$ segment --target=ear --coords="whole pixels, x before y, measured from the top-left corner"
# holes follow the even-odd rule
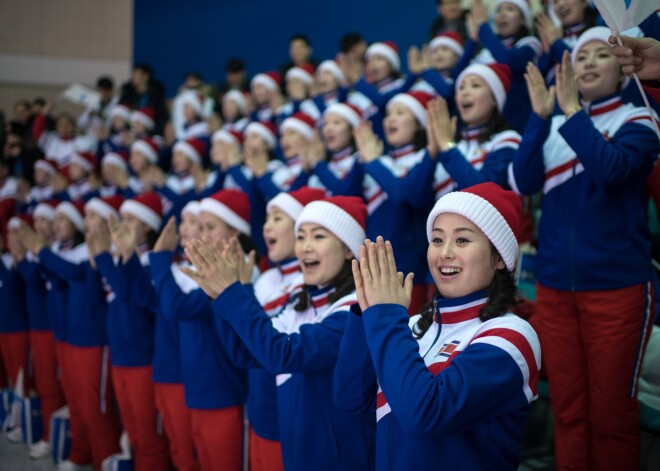
[[[344,244],[343,243],[344,252],[344,256],[345,260],[351,260],[355,258],[356,258],[352,251]]]
[[[496,261],[495,268],[498,270],[504,269],[506,268],[506,264],[505,263],[501,257],[499,257],[497,263]]]

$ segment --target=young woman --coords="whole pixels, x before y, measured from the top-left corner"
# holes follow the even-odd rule
[[[99,301],[100,279],[98,289],[86,284],[88,265],[87,247],[84,242],[84,210],[82,202],[62,202],[56,207],[53,228],[56,243],[50,248],[47,240],[28,228],[24,228],[22,240],[28,250],[37,256],[43,273],[50,286],[48,301],[50,322],[53,327],[62,388],[71,413],[72,448],[67,460],[73,464],[84,465],[93,462],[99,465],[104,458],[118,450],[118,429],[113,438],[111,426],[109,436],[115,443],[107,442],[102,436],[95,444],[96,450],[92,450],[92,437],[85,420],[85,405],[80,393],[79,357],[82,353],[79,348],[85,346],[94,346],[91,356],[98,361],[97,371],[102,370],[103,360],[104,330],[98,322],[104,319],[103,304],[95,306]],[[100,319],[92,318],[92,305],[99,310]],[[50,445],[45,443],[39,446],[49,452]],[[103,389],[102,381],[98,381],[94,386]],[[100,401],[89,406],[98,409]],[[105,409],[109,417],[114,411]],[[101,449],[109,453],[102,456]]]
[[[67,381],[65,389],[71,416],[71,434],[88,443],[93,465],[99,467],[105,458],[117,452],[120,430],[114,407],[114,394],[108,373],[110,364],[107,336],[107,309],[106,294],[102,280],[94,265],[89,261],[87,244],[80,244],[72,254],[56,254],[47,247],[32,246],[44,269],[68,284],[68,309],[63,315],[67,335],[61,366],[63,376]],[[112,216],[118,217],[117,211],[123,200],[119,195],[105,200],[93,198],[84,206],[84,221],[75,205],[61,202],[56,211],[67,217],[78,231],[95,231]]]
[[[96,175],[96,167],[97,163],[94,154],[87,152],[75,152],[71,157],[66,171],[70,181],[66,187],[58,188],[54,188],[56,193],[52,196],[56,199],[74,201],[86,201],[91,198],[93,192],[95,193],[98,185],[95,179]],[[63,185],[66,181],[62,181]]]
[[[415,312],[426,299],[427,287],[424,283],[426,268],[423,257],[423,249],[415,241],[423,236],[424,214],[428,211],[425,207],[420,209],[410,204],[408,196],[408,186],[418,184],[407,173],[424,158],[426,142],[426,106],[432,96],[422,92],[410,92],[394,96],[387,106],[387,115],[383,123],[387,142],[391,150],[385,155],[383,145],[371,130],[368,124],[364,123],[357,128],[355,135],[362,168],[368,178],[364,178],[364,194],[369,214],[367,227],[369,236],[373,238],[380,234],[389,239],[397,249],[403,253],[402,267],[407,271],[418,274],[411,313]]]
[[[238,471],[242,470],[243,408],[247,392],[247,380],[245,371],[234,366],[225,346],[216,332],[211,306],[206,295],[193,280],[182,272],[187,263],[182,263],[172,266],[172,259],[177,240],[174,221],[170,221],[159,241],[159,251],[150,255],[151,274],[162,308],[161,314],[168,319],[178,322],[179,332],[181,369],[185,393],[185,403],[190,411],[192,436],[201,469],[213,471]],[[202,238],[212,244],[222,243],[232,237],[239,237],[247,251],[252,251],[250,236],[249,217],[249,203],[246,194],[234,190],[223,190],[203,200],[199,207],[199,233]]]
[[[316,120],[320,119],[327,107],[335,103],[342,103],[346,101],[348,95],[347,82],[346,77],[336,61],[332,60],[325,60],[318,65],[315,74],[315,87],[317,94],[311,98],[302,102],[299,109]]]
[[[281,88],[282,84],[282,78],[278,71],[269,71],[255,75],[250,83],[251,93],[255,106],[250,117],[250,121],[259,121],[263,122],[267,121],[275,123],[276,119],[276,111],[284,102]]]
[[[367,240],[360,250],[360,261],[352,261],[359,305],[352,308],[340,350],[340,358],[335,373],[335,399],[342,409],[353,413],[375,411],[377,424],[376,469],[409,469],[433,467],[441,463],[448,468],[517,470],[530,402],[535,398],[541,360],[538,338],[529,324],[508,311],[516,304],[514,274],[518,252],[516,236],[520,223],[520,201],[517,195],[492,183],[483,183],[442,197],[429,214],[426,227],[428,243],[427,261],[437,289],[433,304],[409,320],[407,309],[411,299],[413,274],[403,275],[397,268],[391,243],[379,236],[375,243]]]
[[[121,224],[115,220],[112,224],[112,240],[121,258],[113,256],[110,252],[110,239],[106,231],[98,230],[91,250],[96,266],[108,284],[108,338],[111,351],[112,376],[123,425],[130,439],[136,469],[167,469],[169,464],[167,440],[159,425],[154,395],[154,360],[155,314],[153,305],[148,308],[140,303],[139,290],[129,282],[134,271],[142,269],[141,262],[146,260],[161,225],[162,204],[158,194],[151,192],[123,202],[120,208]]]
[[[277,266],[264,272],[254,284],[254,294],[268,316],[272,318],[280,314],[286,305],[292,292],[300,289],[304,283],[294,248],[296,238],[294,229],[295,221],[307,204],[325,197],[325,193],[320,189],[302,188],[288,193],[281,193],[268,203],[268,212],[266,222],[263,227],[263,236],[268,246],[268,258]],[[262,368],[249,368],[248,373],[248,382],[247,413],[250,424],[250,467],[255,471],[270,471],[283,470],[282,453],[279,438],[277,395],[275,376]],[[232,328],[218,329],[227,345],[233,342],[240,342]],[[253,366],[247,363],[246,368]]]
[[[413,184],[409,188],[410,203],[421,209],[454,189],[460,189],[480,183],[491,181],[503,187],[508,187],[508,168],[519,145],[520,135],[509,127],[502,113],[510,83],[508,66],[500,64],[483,65],[474,63],[458,76],[455,99],[462,125],[459,142],[455,142],[456,123],[450,119],[447,105],[441,99],[430,102],[428,114],[429,119],[427,151],[420,163],[411,170],[408,177]]]
[[[42,274],[35,256],[26,249],[19,235],[16,239],[18,251],[15,257],[18,270],[25,283],[26,295],[26,306],[29,319],[30,329],[29,333],[35,384],[40,400],[42,412],[44,435],[41,443],[35,444],[28,455],[33,459],[41,459],[52,456],[52,450],[49,443],[50,435],[50,418],[53,413],[64,405],[65,401],[58,375],[58,366],[56,356],[55,340],[48,316],[48,292],[45,278]],[[35,231],[44,239],[46,246],[51,246],[54,241],[53,236],[53,222],[55,218],[55,207],[45,203],[41,203],[36,206],[33,215]],[[9,245],[12,249],[11,239]]]
[[[132,144],[129,159],[130,168],[134,175],[133,175],[120,187],[123,195],[127,198],[131,198],[139,194],[148,192],[152,190],[156,180],[161,180],[155,183],[160,183],[164,182],[164,177],[161,170],[157,167],[159,160],[159,154],[161,150],[161,142],[155,139],[141,139],[136,141]]]
[[[547,91],[542,75],[534,66],[528,68],[527,80],[534,111],[513,162],[512,172],[514,188],[527,196],[542,190],[542,213],[538,234],[536,316],[551,388],[551,399],[555,413],[555,448],[558,469],[577,467],[585,469],[634,468],[639,467],[639,411],[636,396],[639,371],[652,320],[650,283],[652,272],[645,186],[660,148],[651,117],[646,110],[622,102],[619,90],[624,78],[608,43],[610,31],[602,26],[587,30],[578,40],[571,55],[565,53],[557,78],[556,97],[563,114],[550,119],[554,105],[555,91]]]
[[[360,199],[355,197],[333,197],[308,204],[297,219],[295,251],[303,273],[304,286],[293,294],[280,314],[271,318],[251,292],[240,283],[238,261],[242,260],[241,253],[231,258],[227,250],[222,253],[210,245],[195,241],[186,249],[197,271],[191,273],[210,297],[214,298],[213,307],[219,329],[232,327],[243,342],[236,347],[247,361],[276,375],[279,418],[279,432],[285,470],[314,470],[370,469],[373,425],[368,415],[353,417],[337,411],[330,396],[333,369],[349,306],[356,302],[350,271],[350,263],[364,234],[366,208]]]
[[[519,132],[523,131],[531,110],[529,99],[524,82],[524,74],[528,62],[536,63],[541,52],[541,42],[530,33],[532,22],[531,6],[524,0],[497,0],[493,7],[493,16],[496,32],[489,23],[486,8],[481,0],[473,1],[469,24],[470,36],[473,42],[481,44],[483,48],[474,59],[473,63],[486,64],[498,63],[507,65],[511,72],[511,86],[506,104],[501,111],[514,128]]]
[[[248,116],[251,105],[249,95],[239,90],[229,90],[222,98],[221,110],[224,121],[223,130],[230,131],[234,131],[242,133],[249,122]]]
[[[323,143],[312,141],[303,152],[303,169],[296,183],[326,189],[331,195],[362,196],[364,173],[360,165],[357,164],[359,156],[356,151],[355,141],[353,135],[354,130],[359,126],[361,120],[359,108],[347,103],[335,103],[328,106],[323,114],[321,133],[323,139]]]

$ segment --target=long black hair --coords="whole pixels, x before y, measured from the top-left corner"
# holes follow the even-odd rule
[[[519,302],[516,297],[517,293],[517,288],[513,274],[506,267],[501,269],[497,269],[491,282],[487,288],[489,300],[481,309],[479,313],[479,319],[483,322],[505,315],[514,306]],[[422,306],[421,311],[421,317],[413,327],[413,335],[418,339],[422,337],[432,324],[435,315],[433,302]],[[491,242],[491,265],[494,267],[502,258]],[[439,295],[437,289],[434,297]]]
[[[335,291],[330,294],[328,298],[329,303],[331,304],[354,291],[355,291],[355,284],[352,272],[352,264],[351,260],[345,260],[340,272],[330,284],[331,286],[335,287]],[[293,296],[292,301],[295,311],[302,312],[308,309],[311,304],[311,299],[310,290],[313,288],[309,285],[305,284],[299,292]]]

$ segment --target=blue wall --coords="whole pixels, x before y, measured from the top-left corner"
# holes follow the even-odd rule
[[[174,95],[185,71],[199,71],[209,83],[223,80],[225,60],[233,56],[243,57],[246,61],[250,75],[267,70],[277,69],[288,60],[288,39],[292,34],[301,33],[308,35],[314,48],[314,57],[318,60],[335,57],[340,37],[347,31],[360,31],[368,41],[393,40],[398,44],[404,65],[407,48],[412,44],[420,45],[427,40],[429,28],[435,17],[435,0],[340,0],[320,1],[298,0],[134,0],[134,62],[149,62],[154,68],[156,77],[164,82],[168,96]]]

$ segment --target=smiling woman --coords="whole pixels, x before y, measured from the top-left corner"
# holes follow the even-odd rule
[[[540,345],[529,323],[508,312],[515,303],[515,287],[512,276],[518,254],[516,235],[519,231],[521,205],[518,196],[492,183],[485,183],[443,196],[435,205],[427,219],[428,262],[439,292],[430,309],[422,315],[408,319],[407,310],[412,291],[412,276],[398,272],[391,244],[380,236],[375,244],[367,240],[360,250],[360,261],[352,263],[360,309],[352,308],[342,343],[334,378],[335,399],[341,409],[355,413],[375,412],[377,424],[376,469],[410,469],[436,466],[441,462],[448,468],[460,466],[469,469],[517,469],[519,456],[529,403],[535,398],[540,365]],[[478,451],[473,446],[475,436],[482,438]],[[489,438],[497,436],[497,447]]]

